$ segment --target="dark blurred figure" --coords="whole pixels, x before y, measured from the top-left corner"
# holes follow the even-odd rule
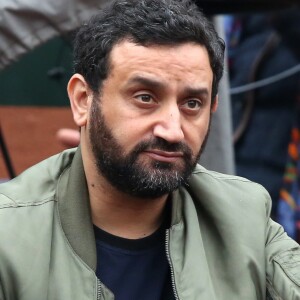
[[[288,146],[291,138],[292,127],[297,127],[299,112],[296,107],[300,92],[299,86],[300,80],[299,70],[300,56],[300,11],[298,7],[292,9],[260,14],[244,14],[226,18],[226,23],[230,79],[232,88],[237,87],[277,75],[289,69],[294,70],[289,76],[259,88],[232,94],[232,105],[236,162],[236,171],[238,175],[246,177],[265,186],[271,195],[273,202],[272,217],[278,219],[278,201],[287,159]],[[294,71],[298,67],[298,71]]]

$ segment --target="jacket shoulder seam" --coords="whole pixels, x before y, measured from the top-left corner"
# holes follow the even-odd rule
[[[39,206],[44,204],[48,202],[55,201],[56,201],[54,197],[52,196],[39,201],[31,202],[17,202],[14,200],[10,198],[3,194],[1,194],[13,202],[11,203],[0,205],[0,209],[11,208],[26,207],[35,206]]]
[[[203,170],[197,170],[192,173],[195,174],[199,174],[201,173],[217,179],[227,180],[240,181],[244,182],[255,183],[246,178],[233,175],[231,175],[219,173],[212,171],[206,171],[205,169]]]

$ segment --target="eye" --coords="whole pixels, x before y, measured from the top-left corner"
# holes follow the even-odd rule
[[[182,109],[183,109],[189,113],[197,113],[200,109],[202,105],[202,102],[200,100],[196,99],[191,99],[186,101],[181,105]]]
[[[137,95],[134,97],[144,103],[151,103],[153,101],[153,97],[151,95],[147,94],[139,94],[141,95]]]
[[[136,105],[141,108],[151,108],[155,106],[156,104],[156,100],[154,96],[149,93],[143,92],[139,92],[141,93],[137,93],[133,96],[134,102],[135,100],[135,105]]]
[[[200,107],[200,101],[196,100],[190,100],[186,102],[186,106],[190,109],[196,109]]]

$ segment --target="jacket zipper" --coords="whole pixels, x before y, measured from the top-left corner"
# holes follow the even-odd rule
[[[97,279],[97,300],[99,300],[103,297],[100,296],[102,296],[102,292],[101,283],[99,279]]]
[[[171,277],[171,281],[173,292],[175,299],[176,300],[180,300],[176,287],[175,280],[174,272],[174,268],[171,259],[170,254],[169,239],[170,231],[168,228],[166,231],[166,239],[165,243],[166,249],[166,254],[167,258],[170,268]]]

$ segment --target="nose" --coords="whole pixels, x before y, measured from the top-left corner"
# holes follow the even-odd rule
[[[154,136],[159,137],[169,142],[170,143],[176,143],[181,142],[184,138],[184,134],[182,129],[181,118],[180,112],[178,107],[176,104],[176,107],[172,107],[164,110],[164,111],[159,114],[159,118],[154,127],[153,132]]]

